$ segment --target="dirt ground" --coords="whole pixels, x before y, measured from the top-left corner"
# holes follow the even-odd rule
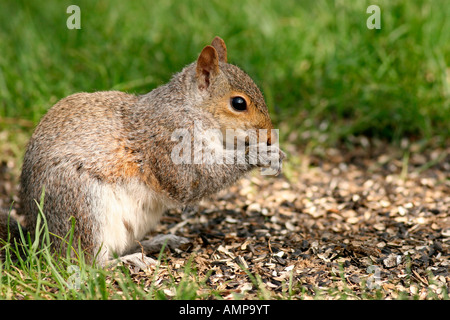
[[[164,217],[160,226],[153,234],[172,233],[189,238],[191,242],[181,249],[166,252],[164,263],[155,270],[159,273],[156,285],[162,285],[166,279],[182,279],[187,261],[192,257],[197,277],[205,280],[205,286],[226,298],[308,298],[312,297],[337,298],[344,294],[348,297],[393,299],[402,298],[435,299],[447,298],[450,284],[450,219],[450,147],[423,151],[419,145],[408,145],[408,152],[382,143],[362,140],[349,148],[323,150],[315,155],[307,155],[292,146],[286,148],[289,156],[282,175],[275,177],[263,176],[255,172],[234,186],[195,206],[168,212]],[[16,169],[11,161],[3,161],[0,166],[0,206],[7,207],[17,190]],[[135,269],[138,281],[146,277],[146,273]],[[170,298],[171,293],[168,288],[165,292]]]
[[[168,213],[156,233],[170,232],[191,238],[193,243],[184,251],[170,253],[168,259],[169,269],[181,271],[186,259],[193,253],[199,277],[209,274],[207,285],[220,291],[223,297],[261,298],[312,297],[320,295],[324,298],[342,297],[342,293],[350,297],[394,299],[400,298],[439,299],[447,297],[450,280],[450,219],[450,149],[437,149],[424,153],[412,146],[408,154],[398,149],[381,144],[370,147],[355,146],[350,150],[327,149],[321,156],[304,156],[292,147],[290,151],[291,158],[285,167],[285,174],[278,177],[266,177],[256,173],[227,190],[193,208]],[[163,267],[159,272],[168,272]],[[255,279],[260,279],[259,286]]]

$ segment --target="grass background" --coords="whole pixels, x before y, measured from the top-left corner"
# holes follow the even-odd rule
[[[445,0],[421,1],[344,0],[284,1],[231,1],[117,0],[81,1],[50,0],[46,1],[2,0],[0,7],[0,143],[7,143],[17,159],[21,158],[22,148],[40,118],[58,100],[75,92],[117,89],[138,94],[143,94],[168,81],[173,73],[195,60],[202,48],[218,34],[227,42],[230,62],[239,65],[251,75],[264,92],[273,119],[283,138],[298,143],[334,145],[352,140],[352,136],[367,135],[395,144],[406,138],[410,140],[448,144],[450,139],[450,7]],[[135,284],[126,272],[114,276],[77,262],[84,279],[88,279],[83,291],[67,290],[70,261],[57,264],[43,248],[19,268],[9,264],[1,266],[0,296],[14,298],[55,299],[165,298],[164,293],[142,284]],[[381,30],[370,30],[366,27],[367,7],[375,3],[381,7]],[[81,8],[81,30],[68,30],[66,8],[73,3]],[[193,283],[184,278],[184,285],[168,284],[178,290],[176,298],[196,298],[195,293],[202,280]]]
[[[283,137],[291,133],[291,139],[301,142],[310,141],[333,144],[355,134],[381,138],[394,143],[405,137],[412,140],[437,138],[445,143],[450,138],[450,32],[450,8],[445,0],[425,1],[327,1],[323,0],[307,1],[200,1],[127,1],[111,0],[89,1],[44,1],[6,0],[0,5],[0,118],[27,119],[35,125],[49,107],[60,99],[75,92],[117,89],[139,94],[143,94],[168,81],[173,73],[195,60],[202,48],[218,34],[227,42],[230,62],[240,66],[252,76],[264,92],[272,116]],[[381,30],[368,30],[366,7],[375,3],[381,8]],[[70,4],[77,4],[81,10],[81,30],[70,30],[65,26],[69,15],[66,10]],[[0,121],[0,125],[7,129],[15,121]]]

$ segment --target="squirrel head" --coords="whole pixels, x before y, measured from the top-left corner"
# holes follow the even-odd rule
[[[215,37],[211,44],[204,47],[195,64],[195,83],[198,95],[202,97],[200,100],[202,107],[209,111],[219,124],[224,137],[227,129],[238,130],[256,130],[258,142],[266,142],[269,146],[272,142],[272,137],[271,130],[273,126],[264,98],[260,90],[254,82],[246,73],[236,66],[227,63],[227,49],[223,40],[219,37]],[[259,129],[265,129],[267,134],[263,137],[268,141],[260,141]]]

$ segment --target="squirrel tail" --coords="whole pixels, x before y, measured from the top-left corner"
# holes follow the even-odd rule
[[[21,236],[19,228],[19,222],[14,219],[7,211],[2,211],[0,208],[0,262],[4,262],[5,256],[6,246],[10,245],[14,248],[14,242],[21,243]],[[10,251],[13,260],[18,257],[16,255],[15,249]],[[24,227],[20,226],[24,235],[27,232]]]

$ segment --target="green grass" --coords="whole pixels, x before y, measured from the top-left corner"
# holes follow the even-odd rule
[[[33,126],[51,106],[60,99],[75,92],[117,89],[138,94],[145,93],[168,81],[173,73],[195,60],[203,46],[209,43],[217,34],[227,42],[230,62],[239,65],[252,76],[264,92],[270,111],[283,139],[309,143],[307,149],[316,144],[334,144],[353,135],[366,135],[397,142],[402,138],[448,143],[450,136],[450,8],[446,0],[420,1],[349,1],[277,1],[226,1],[122,0],[76,1],[52,0],[46,1],[4,0],[0,6],[0,131],[13,133],[21,126],[30,135]],[[28,242],[29,255],[18,264],[12,264],[10,260],[0,266],[0,299],[198,299],[221,295],[206,286],[206,280],[195,276],[195,263],[187,263],[181,280],[173,276],[160,285],[152,276],[141,279],[124,267],[108,271],[85,263],[81,255],[75,260],[64,255],[57,257],[49,251],[45,236]],[[312,295],[300,284],[294,286],[286,282],[286,298],[335,297],[382,298],[379,293],[366,293],[362,296],[344,289],[317,290],[316,296]],[[81,7],[81,30],[68,30],[66,7],[75,3]],[[381,30],[368,30],[366,7],[375,3],[381,7]],[[255,275],[249,275],[261,298],[272,298]],[[1,141],[13,145],[19,139],[15,135]],[[70,284],[77,279],[81,279],[79,289],[73,289]],[[11,146],[14,153],[22,152]],[[335,283],[342,284],[338,276]]]
[[[147,92],[169,80],[172,74],[196,59],[202,47],[210,42],[215,35],[220,35],[227,43],[230,61],[241,66],[253,77],[263,90],[270,110],[283,138],[294,131],[297,141],[332,144],[351,135],[368,135],[396,142],[403,138],[428,140],[435,137],[444,144],[450,137],[450,68],[450,24],[449,20],[450,8],[445,0],[425,1],[255,1],[117,1],[27,1],[8,0],[1,3],[0,20],[0,118],[26,119],[36,123],[51,105],[63,97],[76,92],[118,89],[139,94]],[[367,6],[377,4],[381,9],[381,30],[370,30],[366,28]],[[76,3],[81,9],[81,30],[68,30],[66,7]]]
[[[51,300],[98,300],[163,299],[169,298],[163,291],[172,289],[171,299],[197,299],[197,286],[202,283],[198,281],[192,283],[191,263],[187,263],[185,269],[185,277],[176,283],[173,279],[166,284],[163,289],[155,288],[155,284],[158,266],[153,275],[146,274],[145,281],[140,281],[137,276],[132,276],[129,269],[125,266],[121,265],[104,268],[96,265],[95,261],[91,263],[87,263],[81,250],[76,250],[76,244],[72,243],[74,226],[66,238],[68,249],[66,255],[60,252],[54,252],[50,246],[50,235],[42,208],[42,199],[39,206],[39,214],[36,226],[37,231],[33,239],[21,230],[21,242],[11,244],[0,239],[0,248],[4,251],[5,261],[0,263],[0,299],[38,300],[42,299]],[[161,263],[162,253],[158,262]]]

